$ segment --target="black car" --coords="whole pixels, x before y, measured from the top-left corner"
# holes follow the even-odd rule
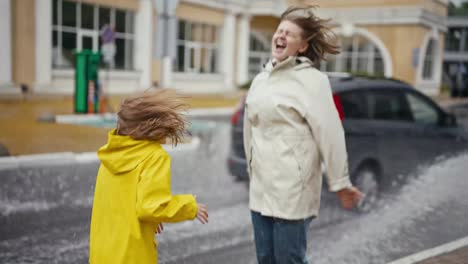
[[[446,112],[431,99],[407,84],[400,81],[388,79],[375,79],[349,76],[339,77],[330,76],[330,80],[335,104],[343,123],[345,134],[348,154],[349,168],[352,182],[365,193],[369,204],[378,198],[381,192],[391,189],[390,187],[401,184],[407,175],[416,172],[419,166],[424,166],[436,160],[448,157],[466,149],[468,145],[468,138],[466,130],[458,126],[455,116]],[[243,143],[243,128],[244,98],[240,106],[231,118],[232,130],[231,150],[228,159],[228,166],[231,174],[239,179],[248,180]]]

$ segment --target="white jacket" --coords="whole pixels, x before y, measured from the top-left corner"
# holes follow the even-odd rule
[[[250,209],[266,216],[295,220],[318,215],[322,185],[322,173],[321,162],[325,164],[327,179],[331,191],[337,191],[351,186],[348,173],[347,156],[343,127],[334,104],[330,84],[327,76],[313,67],[311,61],[304,57],[290,57],[273,67],[270,61],[261,73],[256,76],[247,95],[244,118],[244,143],[250,180]]]

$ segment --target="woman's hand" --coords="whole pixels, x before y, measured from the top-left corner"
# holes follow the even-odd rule
[[[198,204],[198,209],[196,217],[202,224],[204,224],[208,223],[208,213],[206,205],[202,204]]]
[[[349,187],[336,192],[341,203],[341,206],[345,209],[351,210],[352,209],[363,199],[363,194],[355,187]]]
[[[159,223],[156,230],[156,234],[158,234],[162,233],[162,232],[164,229],[163,224],[161,223]]]

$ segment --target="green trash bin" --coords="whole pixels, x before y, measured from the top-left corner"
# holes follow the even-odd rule
[[[99,66],[101,58],[101,53],[97,52],[93,52],[90,50],[82,50],[80,51],[75,51],[76,60],[75,75],[75,83],[74,106],[75,113],[99,113],[99,90],[100,86],[99,79]]]

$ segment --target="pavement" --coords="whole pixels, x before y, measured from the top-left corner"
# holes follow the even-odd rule
[[[452,252],[443,254],[435,257],[430,258],[420,262],[417,263],[420,264],[467,264],[468,262],[468,246],[463,247]]]
[[[425,250],[392,262],[388,264],[449,264],[468,264],[468,237],[465,237],[430,249]]]
[[[248,212],[245,199],[246,195],[245,190],[240,184],[234,185],[230,182],[231,178],[226,175],[224,162],[218,162],[226,160],[224,156],[220,156],[218,152],[210,154],[218,159],[209,159],[204,164],[200,164],[199,157],[200,153],[196,151],[190,159],[185,153],[180,153],[174,157],[174,163],[194,163],[187,168],[175,168],[174,175],[175,175],[173,184],[177,192],[185,192],[189,186],[191,189],[196,188],[195,193],[203,200],[210,201],[210,205],[217,209],[226,207],[229,210],[215,210],[211,223],[221,223],[218,225],[211,225],[202,230],[203,234],[207,233],[212,234],[216,243],[225,246],[230,241],[235,244],[245,237],[252,237],[245,234],[245,229],[239,228],[242,223],[239,219],[249,219],[247,215],[242,215],[241,212]],[[39,151],[48,152],[60,152],[64,150],[56,151],[57,147],[68,147],[67,151],[78,152],[72,149],[80,147],[87,148],[94,146],[88,144],[93,141],[97,134],[88,134],[88,127],[53,123],[38,122],[37,118],[42,116],[36,111],[49,111],[40,113],[53,115],[64,114],[71,114],[72,110],[71,98],[62,97],[56,98],[51,98],[30,98],[23,100],[18,99],[14,100],[10,99],[5,101],[0,100],[0,123],[3,129],[0,133],[0,143],[5,137],[6,132],[17,137],[15,137],[16,142],[31,145],[31,148],[39,146],[44,148]],[[82,220],[71,228],[65,228],[66,230],[60,226],[56,229],[58,231],[45,239],[39,235],[37,241],[34,236],[29,242],[21,239],[15,240],[20,245],[21,251],[15,252],[20,256],[28,254],[37,260],[39,252],[44,252],[42,256],[56,256],[50,254],[57,252],[56,254],[63,254],[64,259],[73,259],[69,251],[77,247],[81,246],[76,255],[81,257],[86,256],[87,240],[88,234],[84,223],[88,223],[89,215],[85,214],[82,209],[80,202],[88,206],[85,211],[89,214],[89,199],[78,199],[77,208],[71,208],[75,211],[69,214],[65,214],[68,218],[62,223],[65,227],[70,222],[76,223],[77,219]],[[168,261],[162,263],[219,263],[225,261],[225,263],[250,263],[239,261],[242,256],[238,251],[228,248],[228,252],[223,252],[219,253],[219,257],[213,256],[211,252],[207,253],[206,258],[220,260],[209,262],[205,261],[197,262],[171,262],[170,256],[176,256],[183,253],[177,253],[181,248],[180,242],[184,237],[179,238],[174,235],[167,236],[166,240],[162,239],[161,247],[167,246],[160,252],[166,252]],[[205,97],[196,97],[192,98],[192,109],[198,109],[193,113],[202,114],[209,108],[212,112],[217,113],[221,109],[228,109],[237,103],[238,98],[233,99],[214,96],[214,97],[207,96]],[[411,262],[401,262],[406,264],[413,263],[431,264],[436,263],[468,263],[467,258],[468,250],[466,246],[448,251],[436,251],[440,253],[426,258]],[[72,173],[57,173],[56,179],[59,189],[65,184],[73,184],[71,195],[81,190],[78,186],[85,186],[81,189],[91,192],[89,186],[94,178],[89,175],[95,175],[94,171],[86,171],[82,173],[87,176],[90,182],[84,181],[82,177],[75,177]],[[335,248],[340,245],[338,240],[334,235],[341,234],[343,229],[337,229],[334,225],[333,229],[318,230],[313,233],[313,237],[316,237],[316,241],[328,241],[323,248],[318,245],[313,246],[318,248],[317,252],[331,252],[330,249]],[[16,180],[16,172],[24,173],[24,180],[16,181],[29,183],[32,181],[55,175],[54,173],[45,173],[41,171],[36,175],[35,173],[31,174],[28,170],[15,170],[13,167],[11,179]],[[192,232],[198,232],[199,226],[193,225],[186,225],[174,227],[171,233],[170,227],[166,231],[168,235],[174,233],[186,236],[191,233],[184,230],[192,230]],[[462,104],[468,104],[468,100],[464,99],[458,99],[454,100],[449,98],[440,97],[435,99],[438,103],[446,107]],[[357,226],[353,226],[352,230],[357,230],[356,234],[371,229],[369,223],[374,223],[375,218],[384,223],[385,215],[376,215],[379,217],[370,218],[363,224],[366,228],[361,230],[356,227],[360,226],[362,219],[356,220]],[[198,252],[207,244],[195,236],[187,240],[187,248]],[[229,134],[229,130],[227,124],[223,124],[225,132],[223,137],[212,143],[216,149],[227,148],[226,144],[223,144]],[[451,227],[453,233],[458,237],[458,230],[466,230],[457,227],[454,223],[458,223],[463,224],[465,217],[462,213],[458,218],[454,218],[452,222],[448,222],[447,226]],[[39,194],[50,194],[39,189],[26,188],[18,199],[22,199]],[[54,154],[60,157],[60,164],[66,167],[67,172],[71,169],[66,160],[71,160],[75,157],[68,157],[62,154]],[[30,214],[24,214],[26,221],[37,223],[36,207],[35,206]],[[64,246],[58,250],[55,244],[50,247],[50,251],[44,250],[43,246],[44,241],[50,243],[60,243]],[[400,233],[398,232],[394,233],[386,232],[402,239],[394,243],[405,245],[402,241],[408,240],[408,237],[403,237],[404,232]],[[408,249],[402,256],[434,246],[425,244],[417,249]],[[437,230],[441,223],[437,222],[429,222],[428,226]],[[31,156],[25,156],[18,159],[28,159],[32,163],[38,163],[37,159]],[[65,192],[59,191],[59,195],[63,194],[66,203],[70,198],[70,192]],[[227,234],[223,233],[226,226],[233,228],[236,232]],[[206,192],[206,185],[201,183],[208,183],[218,188],[212,188],[210,192]],[[3,194],[10,189],[10,192],[19,193],[17,188],[5,188]],[[407,243],[419,245],[419,238],[415,235],[415,240]],[[57,187],[51,183],[54,181],[47,181],[46,187],[54,188]],[[253,254],[251,245],[247,244],[242,250],[247,249]],[[90,156],[78,156],[79,160],[88,160]],[[451,208],[445,209],[455,215],[458,211]],[[22,125],[30,130],[21,131],[18,125]],[[446,220],[452,218],[446,216],[442,210],[442,219]],[[344,239],[341,245],[348,245],[350,240]],[[14,129],[8,129],[8,126],[4,126],[1,122],[6,122]],[[79,245],[71,244],[69,241],[81,241]],[[30,138],[24,138],[25,131],[30,133]],[[59,217],[44,217],[44,219],[62,219]],[[450,204],[455,208],[460,207],[452,201]],[[72,168],[75,173],[80,171],[76,166]],[[23,229],[27,225],[20,224],[18,229]],[[42,233],[36,228],[32,228],[35,233]],[[412,210],[407,210],[411,216],[415,214]],[[364,234],[372,234],[368,236],[374,238],[374,233],[370,232]],[[41,140],[46,142],[42,145],[37,145]],[[1,225],[5,230],[10,228],[6,225]],[[104,140],[107,129],[97,129],[104,131]],[[44,215],[50,215],[49,211],[45,210]],[[85,263],[86,260],[79,262],[68,262],[71,263]],[[446,241],[452,240],[455,238],[450,236]],[[40,208],[42,204],[32,204]],[[229,238],[228,242],[219,238]],[[17,218],[12,218],[11,223],[15,222]],[[430,234],[433,229],[424,231]],[[72,177],[70,181],[62,179]],[[40,125],[49,125],[45,127],[37,127]],[[2,179],[8,178],[4,173]],[[29,116],[29,119],[25,121],[25,116]],[[431,208],[424,205],[425,210]],[[431,196],[438,192],[432,191]],[[322,263],[335,263],[331,262],[322,261]],[[40,133],[45,133],[48,137],[41,137],[45,135]],[[88,152],[93,150],[85,149],[84,151]],[[348,223],[342,224],[348,228]],[[421,226],[418,222],[414,226]],[[386,236],[381,240],[388,240]],[[219,131],[222,129],[216,128],[215,131]],[[420,230],[415,231],[425,234]],[[227,253],[231,258],[226,258]],[[45,155],[39,155],[43,159]],[[4,182],[4,186],[10,186]],[[437,215],[435,212],[429,215]],[[0,247],[6,243],[0,243]],[[119,99],[113,97],[114,101]],[[446,189],[453,191],[450,187]],[[36,246],[25,246],[27,244]],[[380,263],[370,261],[369,263]],[[84,195],[85,198],[91,195]],[[464,188],[464,184],[459,187]],[[321,219],[326,219],[322,215]],[[411,234],[407,236],[413,236],[413,232]],[[30,122],[26,124],[21,122]],[[220,152],[226,152],[226,149]],[[363,245],[366,245],[363,239]],[[436,208],[436,212],[440,211]],[[72,139],[67,139],[72,136]],[[202,111],[199,109],[206,109]],[[16,208],[19,206],[12,206]],[[372,238],[372,245],[374,241]]]
[[[16,95],[0,95],[0,102],[0,152],[2,152],[2,145],[7,149],[10,155],[26,155],[56,152],[91,152],[95,151],[106,142],[109,128],[61,123],[54,122],[56,116],[73,115],[73,98],[69,96],[49,95],[30,95],[26,96]],[[200,115],[209,111],[225,112],[233,108],[238,104],[243,92],[237,92],[226,95],[183,95],[193,113]],[[107,111],[114,114],[124,96],[113,96],[108,99]]]

